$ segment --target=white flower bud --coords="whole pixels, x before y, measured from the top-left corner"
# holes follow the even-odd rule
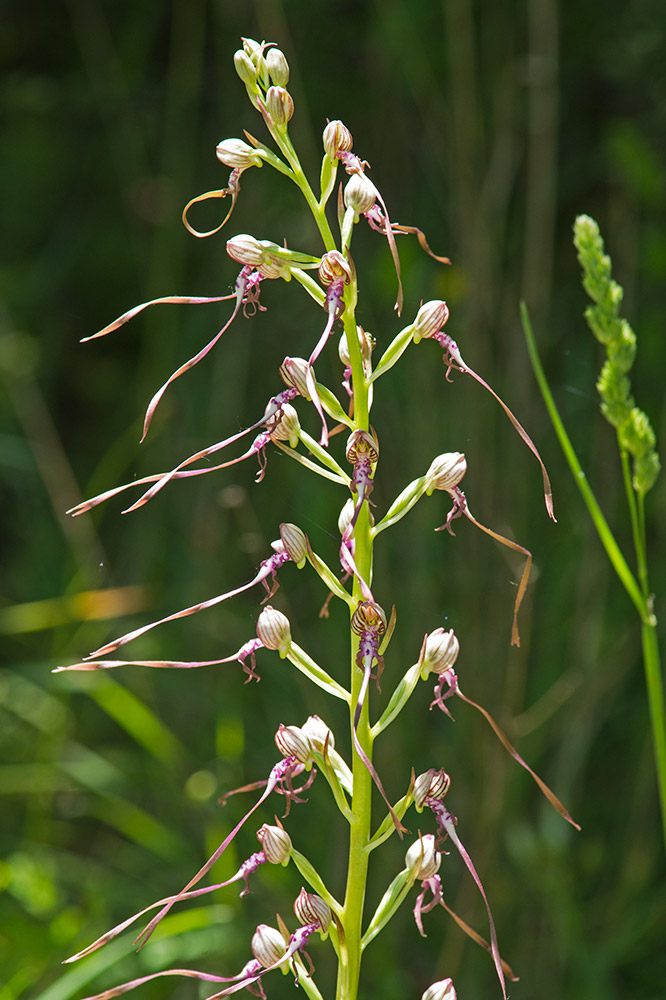
[[[359,344],[363,361],[368,362],[376,345],[376,340],[372,335],[364,330],[361,326],[357,326],[357,331]],[[346,334],[343,330],[340,339],[338,349],[338,355],[343,365],[350,366],[351,362]]]
[[[297,526],[291,523],[286,522],[280,524],[280,535],[284,548],[287,552],[291,560],[300,568],[304,567],[307,557],[307,540],[303,531]]]
[[[416,880],[422,880],[430,878],[438,872],[441,862],[441,853],[436,850],[435,836],[430,834],[421,837],[412,844],[405,855],[405,864],[407,868],[414,876]]]
[[[417,777],[415,781],[414,792],[414,801],[417,811],[421,812],[425,803],[426,799],[431,798],[441,802],[446,796],[450,788],[451,782],[450,777],[443,768],[438,770],[434,768],[430,769]]]
[[[255,149],[240,139],[231,138],[221,141],[216,148],[216,153],[217,157],[224,165],[234,169],[236,168],[245,169],[252,166],[262,166],[263,162],[261,158]]]
[[[292,641],[289,620],[283,613],[267,604],[262,611],[257,621],[257,635],[265,648],[272,650],[279,651],[281,657],[286,656]]]
[[[280,931],[265,924],[259,924],[251,940],[251,952],[263,967],[267,967],[280,960],[286,953],[286,944]]]
[[[282,87],[278,86],[271,86],[268,90],[266,96],[266,105],[268,112],[276,125],[284,125],[290,120],[293,115],[294,109],[294,103],[292,98],[288,91]]]
[[[241,264],[256,268],[263,263],[266,254],[266,250],[262,243],[254,237],[248,234],[240,234],[229,239],[226,245],[227,252],[232,259]]]
[[[317,715],[308,716],[307,722],[303,725],[302,730],[307,736],[313,749],[318,753],[323,755],[325,745],[329,752],[333,750],[335,741],[333,733],[323,720]]]
[[[351,523],[355,507],[354,499],[351,496],[345,503],[339,514],[338,521],[338,528],[341,535],[344,535],[347,529]],[[369,510],[369,517],[370,525],[374,527],[375,521],[373,513]]]
[[[286,357],[283,363],[279,370],[280,375],[287,386],[294,387],[298,390],[299,394],[305,398],[310,400],[310,395],[307,389],[306,379],[308,368],[308,362],[300,358],[292,358]]]
[[[350,151],[353,146],[353,141],[351,133],[347,127],[339,120],[335,120],[328,123],[323,133],[323,143],[324,149],[329,158],[334,159],[339,151]]]
[[[233,260],[257,270],[265,278],[276,278],[283,277],[288,281],[291,276],[289,266],[291,259],[290,252],[269,240],[259,240],[248,234],[241,234],[231,238],[227,242],[227,252]]]
[[[327,903],[320,897],[314,894],[307,892],[303,887],[294,903],[294,911],[297,918],[302,925],[313,924],[317,924],[321,932],[326,932],[332,920],[332,915],[331,910]]]
[[[428,635],[421,665],[421,678],[426,679],[430,673],[441,674],[454,665],[459,653],[459,642],[453,630],[446,631],[442,626]]]
[[[341,535],[344,535],[352,520],[355,507],[354,499],[351,496],[345,503],[338,518],[338,528]]]
[[[465,475],[467,467],[464,453],[452,452],[454,453],[446,453],[436,457],[431,464],[426,474],[426,493],[429,497],[435,489],[444,490],[450,490],[457,486]]]
[[[256,71],[256,77],[263,87],[265,91],[269,85],[269,79],[268,70],[264,53],[266,46],[265,42],[259,43],[250,38],[243,38],[244,50],[250,61]]]
[[[296,726],[285,726],[281,723],[275,736],[275,742],[278,749],[285,758],[291,756],[295,757],[299,762],[305,764],[308,768],[312,762],[312,748],[308,738],[302,729]]]
[[[341,362],[345,367],[349,367],[351,365],[351,361],[346,334],[344,331],[340,337],[338,348],[338,355]]]
[[[254,65],[251,59],[245,51],[238,49],[234,55],[234,65],[237,73],[243,83],[250,87],[256,86],[257,78],[257,73]]]
[[[289,834],[281,827],[273,825],[264,824],[256,835],[261,844],[262,849],[267,861],[272,864],[280,864],[284,866],[288,864],[293,846]]]
[[[417,342],[424,337],[433,337],[440,331],[447,321],[449,316],[449,310],[445,301],[439,300],[431,300],[423,305],[420,309],[414,322],[414,341]]]
[[[244,50],[255,66],[262,56],[265,47],[265,43],[257,43],[254,39],[247,37],[242,37]]]
[[[298,414],[294,407],[287,403],[282,404],[280,414],[275,414],[278,419],[267,428],[273,440],[279,440],[283,441],[288,440],[292,448],[296,447],[298,443],[301,429]]]
[[[457,1000],[457,993],[453,986],[452,980],[450,978],[434,983],[423,993],[422,1000]]]
[[[347,208],[353,208],[356,217],[369,211],[375,203],[377,196],[377,190],[374,184],[363,174],[359,173],[355,173],[350,178],[344,190],[344,203]]]
[[[266,63],[272,83],[277,86],[284,87],[287,85],[289,78],[289,68],[288,63],[284,54],[279,48],[270,48],[265,57]]]

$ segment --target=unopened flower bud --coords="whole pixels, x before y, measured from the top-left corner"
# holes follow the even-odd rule
[[[338,521],[338,528],[341,535],[344,535],[351,523],[355,508],[355,504],[354,500],[351,496],[345,503],[339,514]],[[374,526],[375,520],[372,511],[369,511],[369,515],[370,527]]]
[[[275,742],[278,749],[284,758],[292,756],[301,763],[309,767],[312,761],[312,748],[308,738],[302,729],[296,726],[285,726],[281,723],[275,736]]]
[[[269,85],[269,79],[268,70],[264,53],[266,46],[266,42],[259,43],[250,38],[243,38],[244,50],[255,69],[256,73],[256,78],[261,84],[265,91]]]
[[[340,512],[338,519],[338,529],[343,536],[351,524],[355,508],[355,504],[353,499],[351,496],[345,503]]]
[[[335,159],[338,152],[349,151],[353,148],[353,141],[351,133],[347,127],[339,120],[335,120],[328,123],[323,133],[323,144],[325,152],[331,159]]]
[[[336,250],[326,252],[322,257],[318,272],[319,278],[322,284],[327,287],[335,280],[344,277],[346,285],[351,281],[352,273],[351,267],[343,254]]]
[[[256,834],[266,859],[270,864],[280,864],[284,866],[288,864],[293,846],[289,834],[281,827],[273,825],[264,824]]]
[[[277,86],[284,87],[287,85],[289,78],[289,68],[288,63],[284,54],[279,48],[270,48],[265,57],[266,63],[272,83]]]
[[[433,983],[423,994],[421,1000],[457,1000],[457,994],[451,979],[447,978],[446,980]]]
[[[446,631],[442,626],[428,635],[421,665],[421,678],[426,679],[430,673],[441,674],[454,665],[459,653],[459,642],[453,630]]]
[[[257,636],[265,648],[272,650],[279,651],[281,657],[285,657],[291,644],[290,624],[288,618],[281,612],[267,604],[259,616],[257,623]]]
[[[290,120],[293,115],[294,109],[294,103],[292,98],[288,91],[280,86],[271,86],[268,90],[266,96],[266,105],[268,112],[276,125],[284,125]]]
[[[414,876],[416,880],[424,880],[430,878],[438,872],[441,862],[441,853],[436,850],[436,838],[432,833],[421,837],[412,844],[405,855],[405,864],[407,868]]]
[[[238,49],[234,55],[234,65],[237,73],[243,83],[250,87],[255,87],[257,80],[257,72],[252,60],[244,50]]]
[[[294,449],[298,444],[301,427],[298,414],[294,407],[287,403],[283,403],[281,407],[279,418],[267,428],[273,440],[288,441]]]
[[[355,173],[350,178],[344,190],[344,203],[347,208],[352,208],[356,216],[369,212],[375,203],[377,195],[377,190],[374,184],[362,173]]]
[[[307,387],[307,382],[308,362],[301,358],[292,358],[286,357],[279,371],[281,377],[287,386],[296,388],[301,396],[309,400],[310,396]]]
[[[334,737],[333,733],[323,720],[317,715],[308,716],[307,722],[303,725],[302,730],[307,736],[314,750],[318,753],[323,755],[325,746],[329,752],[334,749]]]
[[[445,301],[441,300],[432,300],[421,306],[414,322],[414,341],[417,342],[423,337],[427,338],[436,336],[448,320],[449,314],[449,310]]]
[[[467,468],[465,454],[456,452],[442,454],[435,458],[431,464],[426,474],[426,493],[429,497],[435,489],[444,490],[450,490],[457,486],[465,475]]]
[[[307,557],[307,540],[303,531],[297,526],[291,523],[286,522],[280,524],[280,536],[284,546],[291,560],[296,564],[299,569],[304,567]]]
[[[450,777],[443,768],[438,770],[431,767],[428,771],[423,773],[416,778],[414,789],[414,801],[417,811],[421,812],[426,801],[426,799],[431,798],[441,802],[448,793],[451,783]]]
[[[286,944],[282,935],[279,930],[264,924],[259,924],[251,940],[251,952],[263,967],[268,967],[281,959],[286,953]]]
[[[265,47],[265,43],[259,43],[253,39],[248,37],[242,37],[244,50],[255,66],[257,63],[259,58],[263,56],[263,52]]]
[[[234,169],[236,168],[245,169],[252,166],[262,166],[263,162],[256,150],[251,146],[239,139],[232,138],[221,141],[216,148],[216,153],[217,157],[224,165]]]
[[[359,344],[363,361],[366,362],[370,360],[373,351],[376,345],[376,341],[374,337],[360,326],[357,326],[357,331]],[[350,366],[351,362],[346,334],[343,330],[340,339],[338,349],[338,355],[343,365]]]
[[[241,264],[256,268],[264,261],[266,250],[259,240],[248,234],[240,234],[229,239],[226,245],[227,252],[232,259]]]
[[[297,918],[303,925],[312,924],[317,924],[321,932],[326,932],[332,920],[332,915],[331,910],[327,903],[320,897],[314,894],[307,892],[303,887],[294,903],[294,911]]]

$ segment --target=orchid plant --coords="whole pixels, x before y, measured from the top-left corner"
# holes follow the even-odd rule
[[[476,520],[460,484],[466,472],[466,457],[460,452],[437,455],[423,475],[402,488],[384,514],[374,514],[371,495],[381,468],[379,435],[369,419],[379,381],[414,343],[434,342],[444,354],[443,383],[452,381],[453,374],[469,375],[493,395],[541,467],[547,515],[555,520],[549,478],[533,442],[509,408],[466,362],[445,328],[450,315],[445,301],[427,301],[385,346],[374,364],[375,341],[362,327],[357,316],[358,276],[351,249],[355,227],[363,221],[386,239],[396,268],[396,314],[402,314],[403,296],[396,236],[415,235],[424,251],[441,263],[418,228],[392,223],[383,196],[367,175],[369,164],[353,152],[352,136],[341,120],[329,121],[323,131],[323,155],[318,195],[306,177],[288,132],[294,106],[288,90],[289,68],[284,54],[273,44],[245,39],[234,57],[236,69],[276,148],[251,136],[219,142],[216,158],[231,171],[227,186],[192,198],[182,214],[186,227],[199,238],[213,235],[229,220],[239,195],[242,176],[252,168],[271,167],[299,188],[314,218],[323,246],[310,254],[242,233],[226,243],[227,255],[240,267],[232,294],[211,297],[167,296],[135,307],[93,336],[107,336],[147,307],[162,303],[231,302],[231,316],[205,347],[179,367],[152,397],[145,414],[143,438],[169,385],[203,360],[238,317],[265,310],[260,301],[262,282],[281,279],[307,294],[324,316],[303,356],[286,357],[278,372],[282,383],[255,422],[179,461],[172,469],[115,487],[78,505],[69,513],[78,516],[120,493],[143,490],[127,509],[141,507],[175,480],[208,475],[256,456],[259,482],[267,475],[267,458],[273,447],[321,478],[339,495],[339,566],[327,566],[299,525],[280,523],[279,536],[252,579],[221,594],[162,617],[101,646],[81,662],[57,669],[99,671],[133,664],[152,668],[191,669],[238,660],[249,681],[259,680],[255,652],[262,648],[275,651],[329,696],[344,703],[350,718],[346,760],[329,726],[316,714],[299,724],[281,724],[274,736],[278,757],[267,777],[239,790],[258,795],[246,814],[183,888],[133,914],[70,959],[71,963],[95,951],[153,911],[135,942],[141,948],[172,907],[239,882],[242,897],[259,881],[263,864],[295,865],[305,885],[293,904],[296,925],[278,917],[276,926],[260,924],[248,945],[247,961],[240,970],[225,975],[177,967],[143,976],[97,994],[94,1000],[111,1000],[154,978],[184,976],[206,983],[212,1000],[244,990],[263,998],[272,971],[288,973],[311,1000],[357,998],[364,952],[411,894],[416,929],[423,935],[426,914],[442,906],[462,931],[489,952],[505,1000],[507,979],[516,978],[501,956],[488,896],[464,843],[468,819],[458,820],[447,804],[451,779],[438,760],[422,775],[405,775],[402,795],[395,801],[373,762],[374,744],[399,718],[420,681],[434,680],[432,707],[452,718],[448,705],[454,696],[476,709],[565,820],[577,826],[563,805],[525,762],[486,709],[463,693],[455,669],[460,649],[454,630],[431,622],[408,670],[392,664],[386,670],[392,692],[380,713],[371,703],[385,670],[385,659],[397,616],[395,605],[387,615],[374,596],[389,589],[388,582],[373,580],[373,553],[384,532],[406,516],[420,499],[444,491],[452,505],[440,529],[453,536],[453,521],[463,516],[487,535],[523,555],[526,562],[514,602],[511,643],[519,645],[518,616],[530,573],[531,552]],[[162,623],[200,613],[261,584],[265,592],[254,635],[234,653],[211,661],[114,659],[116,651]],[[290,621],[270,603],[293,565],[311,574],[322,585],[324,620],[332,599],[347,605],[349,620],[349,674],[338,678],[330,665],[320,665],[293,639]],[[327,784],[349,832],[345,886],[332,885],[307,857],[307,847],[290,834],[288,816],[319,773]],[[444,843],[456,850],[483,900],[488,920],[487,940],[449,909],[438,872],[446,854]],[[283,819],[257,829],[260,846],[226,882],[203,884],[219,858],[272,793],[283,795],[287,807]],[[391,881],[373,914],[363,912],[371,855],[394,835],[405,840],[405,865]],[[227,199],[229,208],[222,223],[211,231],[200,232],[190,221],[194,205],[213,199]],[[329,352],[334,334],[342,370],[342,388],[335,391],[316,379],[315,364]],[[328,941],[337,961],[337,985],[318,983],[315,962],[320,939]],[[425,1000],[456,1000],[451,978],[415,987]],[[318,440],[302,429],[297,408],[310,406],[316,414]],[[407,827],[411,807],[420,815],[417,837]],[[373,809],[373,785],[383,812]],[[340,431],[346,433],[346,448],[339,447]],[[241,453],[226,457],[234,445]]]

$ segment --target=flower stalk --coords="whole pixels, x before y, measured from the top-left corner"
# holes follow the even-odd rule
[[[262,790],[253,805],[183,889],[142,909],[72,957],[71,962],[96,950],[153,909],[158,909],[135,941],[142,947],[172,906],[241,881],[258,892],[264,863],[293,866],[305,882],[292,907],[299,926],[259,924],[249,947],[252,956],[237,974],[225,976],[174,968],[124,983],[89,1000],[114,997],[162,975],[186,976],[223,987],[207,999],[214,1000],[246,989],[264,998],[263,980],[276,969],[290,975],[312,1000],[358,1000],[364,951],[420,883],[414,909],[416,925],[423,934],[422,915],[441,905],[458,926],[492,955],[502,996],[506,999],[505,980],[514,976],[501,958],[488,895],[456,830],[457,821],[442,803],[451,782],[443,768],[433,766],[423,775],[381,776],[372,760],[375,741],[401,716],[420,681],[437,676],[433,705],[450,715],[446,702],[453,694],[480,711],[503,744],[570,823],[571,817],[515,750],[486,710],[461,692],[453,668],[461,648],[454,630],[437,627],[425,635],[417,660],[401,677],[394,661],[386,669],[394,688],[384,710],[373,723],[385,656],[396,622],[396,608],[387,616],[372,594],[389,589],[390,580],[373,580],[375,542],[425,497],[447,491],[454,503],[442,527],[452,536],[451,521],[463,515],[484,532],[527,557],[514,608],[512,642],[518,643],[517,615],[527,586],[531,553],[476,521],[459,486],[468,465],[461,451],[437,455],[424,475],[409,484],[376,520],[372,512],[375,480],[390,481],[391,470],[382,467],[378,435],[369,418],[379,377],[395,366],[410,343],[433,338],[444,351],[444,390],[452,371],[470,375],[494,395],[541,466],[548,514],[554,519],[550,483],[536,447],[513,414],[484,379],[465,364],[454,341],[442,331],[450,313],[445,301],[427,302],[384,349],[376,370],[371,366],[375,339],[360,326],[358,274],[351,253],[355,227],[363,219],[387,241],[399,286],[395,308],[399,315],[405,296],[395,235],[415,234],[422,249],[441,264],[449,261],[432,253],[420,228],[392,224],[384,199],[366,173],[370,166],[353,152],[353,136],[340,120],[324,127],[319,199],[306,177],[288,132],[295,105],[288,90],[289,68],[284,54],[273,44],[246,39],[233,58],[236,70],[279,153],[252,137],[222,140],[216,148],[217,159],[232,171],[226,188],[192,198],[184,212],[185,225],[199,238],[213,234],[194,231],[188,220],[189,207],[208,198],[231,198],[226,224],[240,195],[240,175],[254,167],[271,167],[297,184],[311,212],[323,245],[311,254],[243,233],[228,239],[227,255],[241,267],[233,295],[208,298],[173,296],[142,304],[99,332],[98,337],[118,328],[147,306],[158,303],[234,301],[232,315],[213,339],[168,378],[148,405],[143,436],[167,387],[211,352],[234,322],[266,309],[260,304],[261,282],[281,278],[296,295],[306,291],[325,315],[315,332],[279,368],[285,388],[270,398],[262,416],[249,426],[188,456],[170,470],[108,490],[71,510],[80,516],[134,485],[149,487],[126,511],[131,514],[176,480],[220,473],[256,455],[259,461],[258,484],[268,477],[267,456],[275,448],[321,478],[339,499],[339,567],[330,567],[297,524],[282,523],[272,550],[250,581],[137,628],[99,647],[85,659],[58,670],[102,670],[135,666],[185,669],[240,661],[248,682],[261,680],[257,658],[277,654],[287,683],[290,664],[325,694],[348,705],[348,730],[337,744],[333,733],[318,715],[299,725],[280,723],[273,739],[282,757],[267,777],[222,796],[221,805],[232,795]],[[198,660],[108,659],[109,655],[164,623],[195,615],[252,590],[260,582],[265,590],[255,636],[229,657]],[[320,617],[327,617],[330,601],[339,599],[348,609],[349,676],[338,677],[336,664],[320,664],[293,637],[299,630],[272,601],[282,581],[288,585],[287,562],[306,572],[327,595]],[[342,901],[302,848],[296,828],[287,829],[290,806],[307,802],[305,793],[320,772],[349,831]],[[482,896],[489,918],[490,945],[447,907],[438,871],[446,856],[439,848],[446,839],[454,845]],[[412,806],[432,824],[406,852],[406,868],[395,875],[372,918],[364,910],[371,855],[390,837],[408,831],[403,822]],[[287,804],[282,820],[262,824],[256,833],[263,849],[251,855],[232,878],[208,887],[198,885],[273,791]],[[336,986],[321,987],[312,955],[322,946],[333,948],[337,965]],[[315,378],[314,364],[322,371],[335,358],[335,337],[344,377],[335,390]],[[326,211],[341,164],[345,173],[338,197],[338,232],[335,236]],[[454,984],[447,978],[420,989],[423,997],[455,1000]],[[322,424],[318,442],[302,428],[299,413],[308,408]],[[379,822],[373,811],[373,784],[382,797],[386,812]],[[253,432],[254,439],[237,458],[225,451]],[[209,464],[223,451],[225,461]],[[392,804],[395,784],[401,796]]]

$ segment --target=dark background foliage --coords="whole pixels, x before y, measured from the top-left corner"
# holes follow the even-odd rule
[[[470,0],[246,0],[77,0],[3,5],[0,160],[3,228],[1,302],[3,566],[0,626],[6,651],[0,676],[0,1000],[67,1000],[174,963],[232,975],[248,960],[251,930],[280,910],[286,919],[300,884],[290,869],[261,873],[245,901],[231,888],[206,905],[183,909],[138,957],[127,935],[79,967],[59,967],[62,960],[127,914],[183,885],[247,807],[242,796],[219,808],[221,792],[268,774],[274,729],[317,711],[345,737],[341,713],[273,656],[259,656],[262,684],[244,687],[237,666],[183,674],[128,670],[105,676],[49,674],[127,628],[249,580],[283,519],[298,522],[332,563],[340,496],[273,453],[262,485],[249,466],[166,490],[155,503],[124,519],[116,500],[91,517],[68,520],[62,512],[80,498],[162,467],[256,419],[279,384],[275,371],[285,354],[307,354],[321,329],[321,318],[293,285],[264,284],[265,314],[236,324],[207,361],[169,392],[142,448],[137,446],[143,409],[157,386],[219,326],[227,306],[156,308],[105,340],[79,347],[77,341],[137,302],[168,293],[219,294],[230,289],[236,272],[224,252],[224,235],[197,242],[179,224],[180,209],[191,196],[226,183],[213,149],[220,139],[263,130],[232,68],[239,35],[278,41],[290,61],[294,142],[315,179],[326,117],[345,120],[396,220],[424,228],[433,248],[454,261],[444,270],[406,238],[401,244],[408,321],[423,298],[446,297],[463,357],[504,396],[538,443],[553,478],[558,526],[544,515],[538,468],[491,398],[469,379],[445,384],[438,350],[422,345],[379,384],[373,419],[381,438],[382,464],[374,497],[379,511],[441,451],[467,453],[466,493],[476,517],[531,548],[536,564],[521,619],[522,647],[508,648],[511,610],[519,564],[462,522],[454,539],[432,533],[448,509],[439,499],[425,501],[378,545],[375,596],[400,615],[385,669],[384,697],[417,654],[424,631],[454,624],[463,648],[458,668],[464,691],[487,706],[584,827],[577,835],[546,807],[528,778],[504,754],[479,716],[458,706],[455,724],[429,711],[426,684],[377,755],[392,797],[401,795],[412,767],[446,766],[453,778],[451,805],[493,904],[502,951],[521,976],[512,998],[587,1000],[659,996],[666,975],[664,867],[636,616],[607,564],[565,465],[530,372],[517,315],[521,296],[529,302],[552,387],[591,481],[626,550],[630,543],[613,432],[599,416],[594,386],[601,356],[581,317],[585,304],[571,241],[573,217],[583,210],[599,219],[639,342],[633,388],[664,442],[664,372],[666,17],[662,0],[474,2]],[[432,979],[451,975],[465,1000],[498,995],[491,964],[440,911],[429,916],[425,941],[406,910],[368,950],[363,997],[417,998]],[[260,594],[147,635],[135,655],[201,659],[229,654],[253,635]],[[317,252],[316,233],[292,190],[267,169],[248,173],[229,233],[246,232]],[[290,569],[273,603],[290,616],[295,637],[341,679],[346,675],[345,615],[336,609],[327,624],[315,618],[323,596],[308,574]],[[360,317],[383,349],[399,327],[392,310],[396,282],[384,241],[358,226],[353,248],[361,279]],[[345,837],[319,784],[285,823],[340,893]],[[454,855],[442,864],[447,900],[481,930],[484,907]],[[663,595],[663,476],[649,502],[653,589]],[[402,862],[403,845],[394,843],[376,861],[368,902],[373,905]],[[194,983],[158,981],[140,992],[147,998],[200,996]],[[258,846],[249,829],[219,865],[220,879]],[[334,385],[340,375],[332,346],[318,376]],[[266,984],[271,998],[292,995],[290,981],[276,975]],[[312,947],[322,984],[329,971],[324,947]]]

